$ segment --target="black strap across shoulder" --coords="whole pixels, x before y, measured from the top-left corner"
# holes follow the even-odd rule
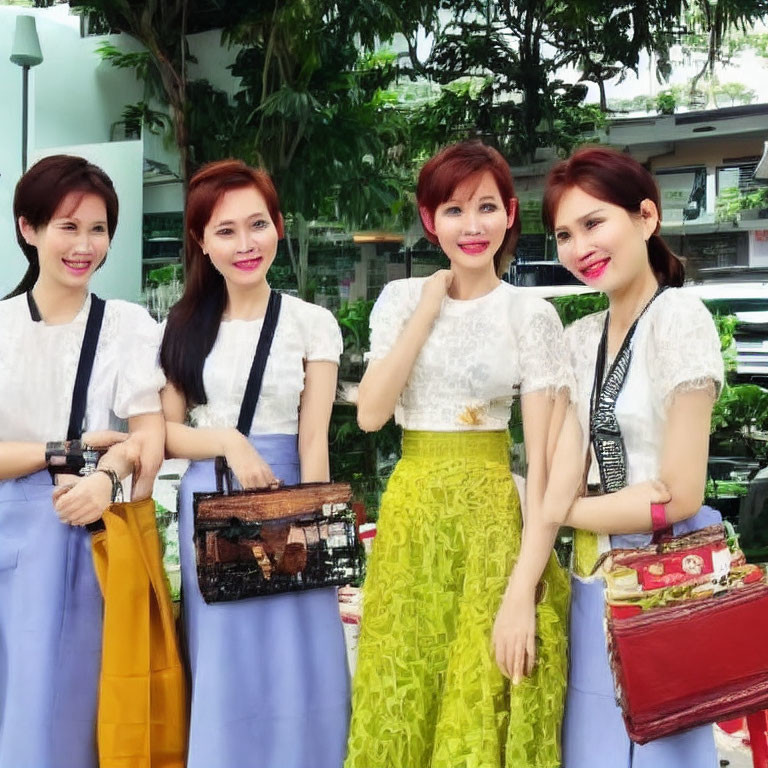
[[[81,347],[70,411],[70,416],[67,434],[67,440],[76,440],[81,437],[86,408],[88,387],[92,371],[105,308],[105,301],[94,294],[91,294],[91,304]],[[30,317],[35,322],[43,321],[40,312],[30,289],[26,294]]]
[[[88,387],[92,371],[105,308],[105,301],[94,294],[91,294],[91,303],[84,333],[74,385],[67,436],[67,440],[77,440],[81,437],[86,408]],[[41,322],[42,318],[31,291],[27,291],[27,300],[31,319],[35,322]],[[92,533],[104,530],[105,526],[102,518],[86,525],[86,529]]]
[[[621,429],[615,414],[616,402],[625,382],[631,360],[631,342],[640,320],[653,302],[666,287],[659,287],[635,320],[627,332],[620,348],[608,372],[604,377],[607,352],[607,341],[609,317],[607,313],[598,350],[590,406],[590,438],[600,473],[601,488],[604,493],[612,493],[626,486],[627,482],[626,452]]]
[[[253,361],[250,371],[238,419],[237,428],[243,435],[248,436],[251,427],[262,385],[265,370],[279,316],[282,296],[277,291],[271,291],[263,323]]]
[[[83,339],[73,393],[69,424],[67,434],[67,440],[75,440],[81,438],[86,409],[88,387],[92,371],[105,308],[105,301],[92,293],[90,308]]]

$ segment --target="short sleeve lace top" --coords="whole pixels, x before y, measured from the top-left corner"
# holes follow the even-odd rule
[[[722,385],[724,373],[719,338],[710,313],[699,299],[681,289],[668,288],[657,297],[640,320],[631,343],[632,356],[624,386],[616,402],[616,416],[621,429],[627,455],[627,483],[632,484],[657,478],[659,474],[665,418],[674,392],[708,387],[718,394]],[[588,437],[589,406],[598,348],[605,320],[605,311],[578,320],[566,329],[565,336],[577,383],[576,397],[586,453]],[[590,470],[590,482],[599,482],[597,467],[593,461]]]
[[[297,434],[299,405],[304,383],[306,362],[325,361],[338,364],[343,346],[339,327],[333,315],[326,309],[288,295],[283,295],[280,313],[251,429],[252,434]],[[236,427],[248,377],[263,323],[263,318],[251,321],[227,320],[221,322],[215,343],[204,364],[203,380],[208,402],[190,409],[189,422],[196,427]]]
[[[472,300],[460,301],[446,297],[430,334],[414,364],[411,374],[396,406],[395,421],[406,429],[439,431],[502,430],[507,428],[513,399],[517,395],[572,386],[560,321],[553,307],[545,300],[528,295],[525,289],[502,282],[488,294]],[[371,334],[369,360],[381,359],[389,352],[418,303],[425,277],[392,281],[386,285],[375,305],[370,318]]]
[[[40,441],[65,440],[77,367],[91,300],[89,296],[81,310],[70,323],[54,325],[32,320],[25,294],[0,302],[0,441]],[[120,300],[107,300],[88,392],[85,430],[122,429],[127,418],[161,411],[159,392],[165,382],[158,360],[160,336],[159,327],[143,307]]]

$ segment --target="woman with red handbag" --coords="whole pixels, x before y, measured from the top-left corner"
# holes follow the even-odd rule
[[[724,380],[719,338],[713,320],[700,300],[682,291],[683,267],[659,235],[661,212],[659,192],[651,174],[630,156],[604,148],[584,148],[551,170],[543,201],[543,221],[556,238],[559,260],[582,282],[608,295],[609,309],[574,322],[565,332],[577,382],[577,428],[569,415],[554,460],[546,510],[567,510],[564,522],[575,529],[570,628],[570,670],[563,738],[564,768],[715,768],[718,763],[711,726],[703,726],[641,745],[631,743],[616,702],[603,625],[605,612],[602,578],[590,578],[599,554],[611,549],[644,546],[650,542],[652,531],[672,526],[678,535],[719,522],[719,512],[701,506],[705,487],[711,410]],[[587,451],[591,456],[587,483],[599,492],[572,500],[572,490],[580,485]],[[580,428],[583,438],[580,446],[573,438]],[[670,648],[670,653],[685,653],[685,649]]]
[[[500,280],[521,229],[509,165],[497,151],[477,141],[448,146],[422,167],[416,195],[426,236],[443,250],[451,265],[428,278],[399,279],[386,285],[372,312],[370,362],[359,389],[358,422],[364,430],[379,429],[392,415],[403,428],[403,453],[382,497],[378,532],[366,576],[347,768],[454,768],[458,766],[558,768],[565,675],[565,624],[568,594],[567,578],[549,549],[543,557],[545,573],[537,602],[536,583],[508,580],[514,563],[543,535],[536,514],[546,481],[548,433],[565,398],[560,392],[570,381],[560,322],[550,304]],[[511,476],[508,426],[511,404],[520,395],[528,469],[526,525],[523,532],[518,492]],[[510,617],[523,615],[530,630],[528,669],[509,663],[517,637],[507,632]],[[537,665],[532,664],[538,624]]]
[[[160,329],[143,308],[120,300],[103,301],[89,292],[89,280],[104,261],[117,224],[118,200],[110,178],[100,169],[80,157],[57,155],[41,159],[22,176],[15,189],[14,210],[17,239],[30,265],[21,283],[0,305],[0,768],[97,768],[96,726],[102,646],[103,602],[95,574],[90,532],[84,526],[98,524],[122,477],[139,468],[133,497],[148,497],[163,454],[163,429],[159,393],[163,378],[157,362]],[[116,433],[124,419],[132,436]],[[76,472],[97,467],[96,471],[81,480]],[[54,489],[52,475],[66,483]],[[100,459],[97,447],[111,447]]]
[[[224,457],[242,488],[264,488],[277,483],[324,482],[329,479],[328,430],[343,339],[330,311],[285,294],[277,303],[267,280],[284,229],[277,193],[269,175],[233,159],[203,166],[190,180],[186,208],[187,240],[185,293],[169,314],[160,357],[170,383],[162,394],[167,423],[167,451],[171,456],[192,459],[180,485],[180,542],[183,616],[189,654],[191,686],[191,713],[188,768],[339,768],[343,759],[349,713],[349,680],[336,589],[328,588],[206,604],[198,584],[193,528],[193,493],[216,490],[215,457]],[[273,332],[256,407],[245,425],[240,423],[251,371],[256,368],[265,326]]]

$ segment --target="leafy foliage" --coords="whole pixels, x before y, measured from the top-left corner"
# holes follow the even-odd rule
[[[445,131],[438,144],[463,136],[478,136],[500,148],[507,156],[520,162],[533,162],[537,147],[555,146],[565,153],[574,146],[579,126],[594,124],[596,112],[584,109],[585,85],[571,85],[557,79],[556,72],[566,66],[580,66],[584,80],[597,82],[601,90],[601,109],[606,108],[603,84],[608,79],[637,68],[642,50],[655,52],[664,69],[669,41],[667,31],[678,21],[679,5],[672,0],[658,0],[619,7],[605,0],[542,3],[535,0],[520,0],[514,3],[489,3],[482,0],[457,0],[451,4],[451,15],[444,14],[431,29],[435,43],[428,57],[419,60],[416,37],[409,38],[411,72],[445,85],[469,76],[484,79],[486,85],[475,93],[463,93],[463,100],[447,96],[432,108],[446,111]]]
[[[374,301],[361,299],[353,302],[344,302],[336,313],[337,320],[342,330],[345,349],[351,349],[361,354],[369,348],[369,320]]]
[[[691,81],[690,88],[692,92],[697,89],[699,80],[707,74],[713,86],[714,84],[715,67],[718,62],[726,62],[739,49],[741,41],[732,32],[741,32],[743,36],[750,33],[754,24],[759,21],[765,21],[768,16],[768,0],[719,0],[713,3],[708,0],[685,0],[684,5],[684,17],[687,33],[683,38],[684,49],[704,53],[704,65]]]
[[[721,450],[731,454],[752,456],[764,461],[768,459],[768,442],[765,438],[768,431],[768,390],[754,384],[726,384],[713,409],[712,420],[712,440]]]
[[[385,487],[388,475],[400,452],[401,429],[391,420],[376,433],[365,433],[357,426],[355,406],[337,403],[333,411],[329,433],[331,475],[335,480],[349,482],[357,498],[364,502],[369,520],[376,520],[381,494]]]
[[[585,294],[575,294],[552,298],[551,302],[555,307],[562,322],[565,327],[578,319],[592,313],[604,310],[608,308],[608,299],[606,295],[602,293],[589,293]]]
[[[663,115],[669,115],[674,114],[677,104],[677,98],[673,91],[662,91],[657,95],[655,103],[656,105],[656,110]]]
[[[721,190],[716,201],[715,217],[717,222],[732,221],[737,221],[739,213],[744,210],[768,208],[768,186],[744,192],[735,187],[731,187]]]

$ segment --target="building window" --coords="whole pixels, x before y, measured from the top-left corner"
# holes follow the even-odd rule
[[[707,179],[706,166],[657,170],[655,173],[661,196],[661,201],[665,221],[690,221],[698,219],[705,214],[707,207]]]
[[[727,159],[724,165],[717,167],[717,195],[727,189],[737,189],[741,193],[748,193],[766,185],[765,181],[755,179],[754,174],[760,160],[759,156],[735,160],[729,163]]]

